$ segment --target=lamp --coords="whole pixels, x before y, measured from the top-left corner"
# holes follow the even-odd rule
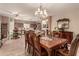
[[[37,10],[36,12],[35,10],[35,16],[36,16],[41,19],[46,19],[48,15],[47,12],[47,10],[43,8],[42,4],[40,4],[40,6]]]

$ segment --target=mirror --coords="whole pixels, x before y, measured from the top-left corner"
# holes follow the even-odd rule
[[[59,30],[64,31],[65,29],[69,29],[69,24],[70,20],[68,18],[65,18],[57,20],[57,26]]]

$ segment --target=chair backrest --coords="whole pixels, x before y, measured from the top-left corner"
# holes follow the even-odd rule
[[[79,43],[79,34],[77,35],[75,40],[72,40],[71,45],[70,52],[70,56],[75,56],[77,53],[78,48],[79,46],[78,47]]]
[[[30,44],[34,47],[35,51],[37,51],[40,55],[41,53],[41,52],[40,48],[41,50],[40,45],[40,35],[38,36],[32,31],[28,31],[26,34],[28,42],[28,44]]]
[[[79,42],[78,42],[75,54],[77,56],[79,56]]]
[[[32,37],[34,32],[30,30],[31,31],[25,31],[25,45],[27,43],[33,45],[33,42]]]
[[[26,31],[24,32],[25,36],[25,41],[27,41],[28,37],[28,31]]]
[[[41,53],[40,42],[40,36],[36,36],[36,34],[33,38],[34,42],[34,47],[35,51],[37,51],[40,55]]]
[[[53,31],[53,37],[55,37],[59,38],[61,34],[60,32]]]
[[[77,39],[76,47],[75,54],[76,55],[78,55],[79,57],[79,34],[78,34],[76,39]]]
[[[29,31],[25,31],[25,41],[28,41],[29,39]]]
[[[34,31],[29,31],[28,34],[28,40],[29,44],[33,45],[33,39]]]

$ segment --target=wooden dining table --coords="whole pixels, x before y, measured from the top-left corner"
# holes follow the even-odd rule
[[[44,48],[47,52],[49,56],[51,56],[53,52],[51,51],[54,51],[55,48],[59,47],[63,44],[66,43],[67,40],[62,38],[53,38],[49,39],[45,37],[41,37],[40,44],[40,46]]]

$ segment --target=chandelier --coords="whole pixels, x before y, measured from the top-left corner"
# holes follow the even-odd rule
[[[43,7],[40,3],[40,7],[36,10],[38,11],[35,11],[35,16],[36,16],[41,19],[46,19],[48,15],[47,12],[47,10],[43,8]]]

